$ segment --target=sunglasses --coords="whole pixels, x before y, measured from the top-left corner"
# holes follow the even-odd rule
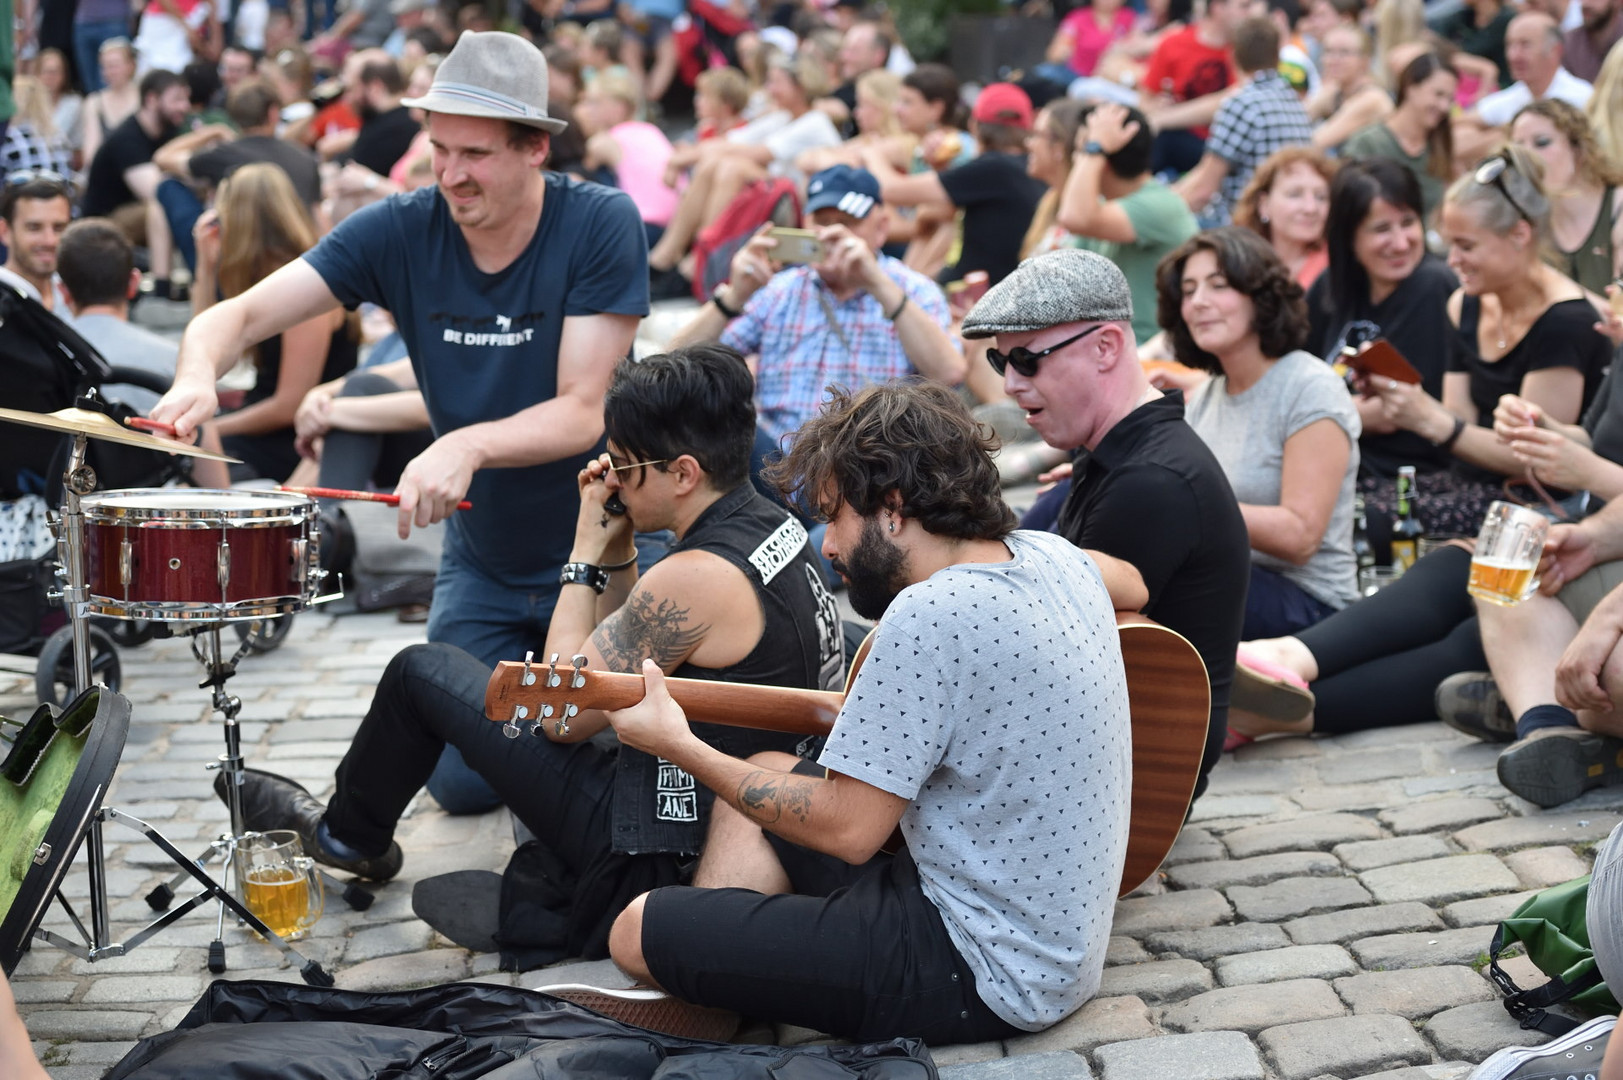
[[[1491,185],[1499,191],[1521,218],[1536,229],[1537,224],[1533,217],[1526,211],[1512,194],[1504,180],[1504,173],[1511,167],[1511,160],[1501,154],[1485,161],[1475,170],[1474,177],[1476,183],[1483,186]]]
[[[1097,323],[1073,336],[1040,351],[1033,352],[1022,346],[1016,346],[1005,353],[995,348],[989,348],[986,354],[989,362],[996,373],[1002,377],[1010,366],[1023,377],[1030,378],[1036,375],[1040,360],[1084,338],[1102,327],[1105,323]]]
[[[10,172],[5,175],[5,186],[9,188],[37,181],[57,185],[67,189],[71,184],[67,177],[55,171],[46,169],[27,169]]]
[[[613,464],[613,459],[607,469],[617,475],[630,470],[666,464],[670,459],[656,459],[620,465]]]

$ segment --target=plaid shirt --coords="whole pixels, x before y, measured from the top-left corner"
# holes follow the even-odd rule
[[[810,266],[782,270],[748,300],[740,316],[723,330],[721,342],[745,354],[757,353],[756,400],[759,427],[775,442],[795,431],[822,406],[826,386],[837,384],[851,389],[914,373],[896,329],[873,296],[863,291],[841,302]],[[944,329],[950,325],[950,312],[942,291],[932,280],[881,254],[877,259],[883,271],[905,291],[909,303],[916,304]],[[820,296],[826,300],[839,324],[838,333],[832,328]]]
[[[1214,118],[1205,150],[1222,158],[1230,167],[1216,194],[1200,216],[1200,222],[1205,228],[1229,223],[1233,207],[1258,166],[1280,148],[1311,143],[1312,126],[1298,95],[1276,69],[1257,72],[1247,86],[1223,104]]]
[[[0,165],[8,176],[12,173],[43,170],[55,172],[64,177],[71,176],[71,152],[62,138],[48,142],[28,122],[14,120],[7,128],[4,143],[0,145]]]

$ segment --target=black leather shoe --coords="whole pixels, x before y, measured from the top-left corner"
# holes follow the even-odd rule
[[[386,882],[398,874],[403,864],[403,852],[393,840],[383,854],[372,856],[358,855],[351,857],[337,854],[321,841],[319,829],[326,808],[304,788],[293,780],[262,770],[246,768],[240,792],[245,828],[250,831],[292,830],[297,833],[305,852],[318,862],[371,881]],[[225,802],[227,775],[222,771],[214,779],[214,792]]]

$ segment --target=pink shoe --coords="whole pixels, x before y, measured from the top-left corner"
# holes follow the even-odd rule
[[[1230,728],[1226,733],[1223,753],[1230,753],[1242,746],[1255,742],[1254,738]]]
[[[1230,702],[1231,709],[1257,716],[1269,722],[1281,725],[1297,724],[1310,716],[1316,703],[1306,681],[1294,672],[1254,654],[1242,646],[1237,652],[1235,673]]]

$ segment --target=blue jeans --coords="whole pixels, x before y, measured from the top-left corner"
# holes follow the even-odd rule
[[[180,253],[189,269],[196,271],[196,251],[193,229],[204,208],[202,202],[188,186],[176,179],[169,178],[160,182],[156,190],[156,198],[163,209],[171,231],[175,250]]]
[[[130,29],[128,19],[112,19],[75,23],[73,45],[75,66],[86,94],[104,89],[99,67],[99,52],[102,44],[111,39],[130,36]]]

